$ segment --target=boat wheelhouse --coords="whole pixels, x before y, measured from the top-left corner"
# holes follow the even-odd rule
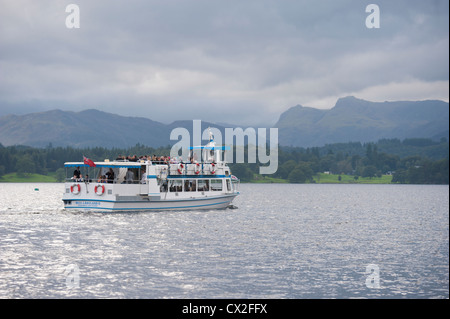
[[[135,162],[123,160],[97,162],[85,164],[84,162],[66,162],[66,179],[63,200],[65,209],[73,210],[123,211],[162,210],[168,210],[221,209],[229,207],[234,198],[239,194],[239,179],[232,175],[230,169],[224,160],[226,147],[221,146],[217,147],[212,140],[207,146],[190,148],[192,151],[201,150],[202,158],[201,162],[192,162],[164,163],[148,161],[139,161]],[[79,178],[70,173],[79,169],[82,173]]]

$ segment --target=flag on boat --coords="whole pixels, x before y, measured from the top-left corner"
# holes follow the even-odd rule
[[[85,164],[91,167],[96,167],[96,165],[91,159],[87,158],[84,155],[83,158],[84,164]]]
[[[234,181],[239,181],[239,178],[235,177],[237,176],[231,175],[231,179]]]

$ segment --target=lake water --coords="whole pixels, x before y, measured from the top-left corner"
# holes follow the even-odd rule
[[[63,184],[0,184],[0,298],[294,298],[449,298],[449,186],[391,185],[331,185],[241,184],[241,194],[233,203],[239,208],[218,211],[107,213],[65,212],[61,199]]]

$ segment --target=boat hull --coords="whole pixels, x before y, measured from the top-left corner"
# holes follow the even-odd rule
[[[184,199],[174,200],[135,200],[129,201],[125,200],[121,201],[113,200],[106,200],[86,198],[86,199],[81,198],[67,199],[64,200],[64,206],[66,210],[78,210],[101,211],[156,211],[179,210],[215,209],[226,209],[237,195],[236,194],[222,196]]]

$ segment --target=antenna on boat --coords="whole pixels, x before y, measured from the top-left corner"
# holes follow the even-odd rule
[[[210,127],[208,127],[209,136],[210,142],[213,142],[214,140],[214,136],[212,132]]]

